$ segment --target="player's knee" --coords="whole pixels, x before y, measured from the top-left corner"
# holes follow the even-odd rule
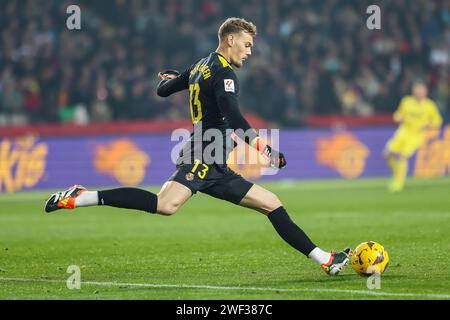
[[[266,215],[273,211],[282,206],[282,204],[279,198],[275,194],[270,192],[267,196],[265,200],[265,203],[262,209],[263,209],[263,211]]]
[[[169,216],[170,216],[176,213],[179,207],[175,202],[159,202],[158,205],[158,213],[162,215]]]

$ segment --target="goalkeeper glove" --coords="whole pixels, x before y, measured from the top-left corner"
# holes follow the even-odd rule
[[[285,167],[287,163],[285,157],[283,153],[272,149],[270,145],[265,144],[263,148],[259,137],[256,137],[252,143],[252,147],[253,146],[264,156],[269,160],[270,164],[271,167],[280,168],[281,168]]]
[[[172,69],[168,69],[158,73],[158,76],[162,79],[172,79],[178,77],[180,74],[180,72],[176,70]]]
[[[270,167],[281,168],[285,167],[287,163],[283,153],[275,150],[272,150],[271,146],[267,145],[266,145],[262,153],[270,160],[270,164],[272,166]]]

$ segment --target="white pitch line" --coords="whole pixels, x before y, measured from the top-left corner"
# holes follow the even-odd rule
[[[171,284],[132,283],[105,282],[85,281],[81,281],[81,285],[86,285],[128,287],[166,288],[195,289],[224,290],[253,291],[289,292],[321,292],[340,293],[364,295],[396,297],[428,298],[445,299],[450,299],[450,294],[409,293],[393,293],[376,291],[360,290],[330,289],[319,289],[297,288],[282,288],[260,287],[247,287],[225,286],[199,285]],[[57,283],[66,283],[66,280],[39,279],[23,278],[6,278],[0,277],[0,281],[19,282],[34,282]]]
[[[389,194],[386,187],[387,181],[365,179],[357,182],[370,182],[367,184],[362,183],[360,184],[354,184],[347,180],[333,180],[329,181],[325,180],[319,182],[319,180],[281,180],[269,186],[273,189],[289,189],[296,188],[301,191],[305,190],[309,191],[336,190],[334,191],[357,189],[386,189],[386,194]],[[449,179],[440,179],[438,180],[412,180],[409,186],[412,187],[432,187],[449,184]],[[263,183],[268,182],[263,180]]]

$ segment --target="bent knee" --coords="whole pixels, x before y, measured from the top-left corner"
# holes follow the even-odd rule
[[[173,202],[158,202],[157,213],[162,215],[169,216],[170,216],[176,213],[180,205]]]
[[[271,212],[282,206],[282,204],[280,200],[275,194],[271,193],[267,195],[267,196],[262,207],[262,212],[267,215]]]

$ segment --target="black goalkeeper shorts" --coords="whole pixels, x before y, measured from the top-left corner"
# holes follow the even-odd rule
[[[169,181],[175,181],[189,188],[194,195],[198,191],[199,191],[217,198],[231,202],[238,205],[253,185],[253,183],[248,181],[240,175],[227,167],[220,167],[215,164],[208,165],[197,162],[193,164],[182,164],[177,166],[177,169],[169,179]]]

